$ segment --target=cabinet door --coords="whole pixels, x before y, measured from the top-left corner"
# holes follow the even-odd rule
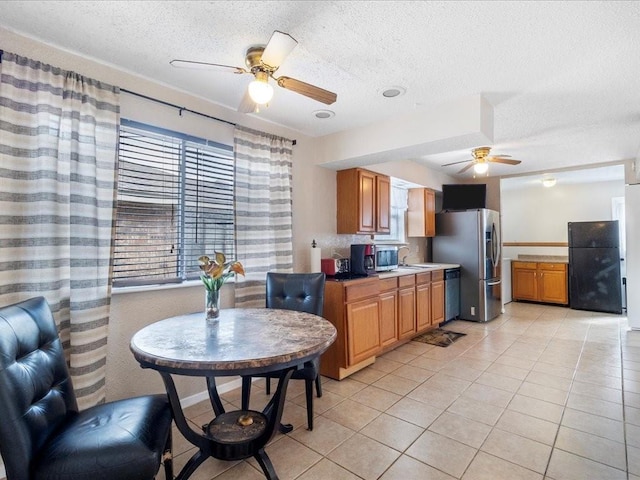
[[[393,344],[397,341],[397,323],[398,295],[397,291],[393,291],[380,294],[380,345],[383,347]]]
[[[431,324],[431,283],[426,283],[424,284],[420,284],[416,286],[416,313],[417,333],[427,329]]]
[[[360,201],[359,210],[359,232],[376,232],[376,214],[377,196],[376,175],[371,172],[361,170],[358,172]]]
[[[377,217],[376,230],[379,233],[390,233],[390,178],[385,176],[377,176],[376,179],[377,201],[377,209],[376,213]]]
[[[399,306],[398,311],[398,329],[399,339],[413,336],[416,332],[416,304],[415,287],[400,289],[398,292],[398,302]]]
[[[540,301],[545,302],[563,304],[568,304],[567,281],[567,275],[565,270],[540,270],[540,280],[539,297]]]
[[[436,235],[435,226],[435,192],[430,189],[425,189],[425,195],[424,193],[425,203],[425,237],[433,237]]]
[[[444,281],[440,280],[431,283],[431,325],[437,326],[445,320],[445,311],[444,288]]]
[[[348,346],[348,362],[349,366],[356,364],[373,356],[377,353],[380,347],[379,312],[379,302],[377,297],[358,302],[352,303],[346,305],[346,315]]]
[[[537,284],[537,276],[536,269],[522,268],[514,265],[512,272],[512,298],[518,300],[526,300],[535,301],[538,299]]]

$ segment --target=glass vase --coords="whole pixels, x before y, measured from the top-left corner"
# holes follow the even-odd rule
[[[219,318],[220,312],[220,294],[219,290],[205,290],[206,294],[205,313],[206,311],[206,320],[208,324],[212,324],[217,323]]]

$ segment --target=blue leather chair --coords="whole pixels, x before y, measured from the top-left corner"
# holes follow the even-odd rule
[[[171,433],[172,415],[166,394],[151,395],[109,402],[79,412],[73,387],[54,320],[49,306],[42,296],[0,308],[0,452],[4,460],[8,480],[153,480],[163,459],[166,479],[173,479],[171,453]]]
[[[299,311],[311,313],[321,317],[323,313],[325,273],[284,273],[268,272],[266,280],[266,307]],[[308,429],[313,430],[313,387],[315,382],[317,397],[322,397],[322,391],[319,370],[320,356],[299,366],[291,376],[291,380],[300,379],[305,381]],[[251,385],[251,377],[242,377],[242,409],[248,409]],[[267,394],[270,394],[270,378],[278,378],[279,372],[266,376],[267,386]]]

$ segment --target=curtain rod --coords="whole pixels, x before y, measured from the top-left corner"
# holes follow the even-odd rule
[[[126,93],[136,96],[167,106],[175,108],[179,110],[180,117],[184,111],[205,117],[210,119],[228,124],[232,126],[236,126],[236,123],[235,123],[193,110],[174,104],[142,94],[135,92],[122,88],[120,88],[120,91]]]
[[[120,88],[120,91],[129,94],[142,98],[167,106],[175,108],[179,110],[180,117],[184,111],[194,114],[216,121],[228,124],[232,126],[236,126],[238,124],[206,114],[196,111],[174,104],[142,94],[135,92],[122,88]],[[295,139],[291,141],[293,145],[296,145],[297,141]]]

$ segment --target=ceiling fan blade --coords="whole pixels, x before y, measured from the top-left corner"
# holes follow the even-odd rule
[[[273,33],[261,56],[261,62],[276,70],[296,46],[298,42],[288,34],[276,30]]]
[[[463,173],[469,169],[473,167],[474,163],[470,163],[470,164],[466,166],[456,173],[460,174]]]
[[[487,159],[489,162],[506,164],[513,165],[517,165],[521,163],[521,161],[519,160],[511,159],[507,159],[495,157],[491,157]]]
[[[175,59],[170,61],[170,64],[174,67],[178,68],[199,69],[205,69],[209,70],[216,69],[220,70],[223,69],[233,69],[235,74],[250,73],[243,68],[234,66],[219,64],[203,62],[184,60]]]
[[[245,113],[252,113],[256,112],[257,108],[257,104],[252,100],[249,93],[247,88],[244,95],[238,108],[238,112]]]
[[[459,164],[468,162],[472,162],[475,160],[471,159],[467,159],[469,160],[464,160],[450,163],[442,165],[442,167],[445,167]]]
[[[275,79],[280,87],[290,90],[308,97],[325,104],[329,105],[334,103],[337,99],[337,94],[299,80],[284,76]]]

